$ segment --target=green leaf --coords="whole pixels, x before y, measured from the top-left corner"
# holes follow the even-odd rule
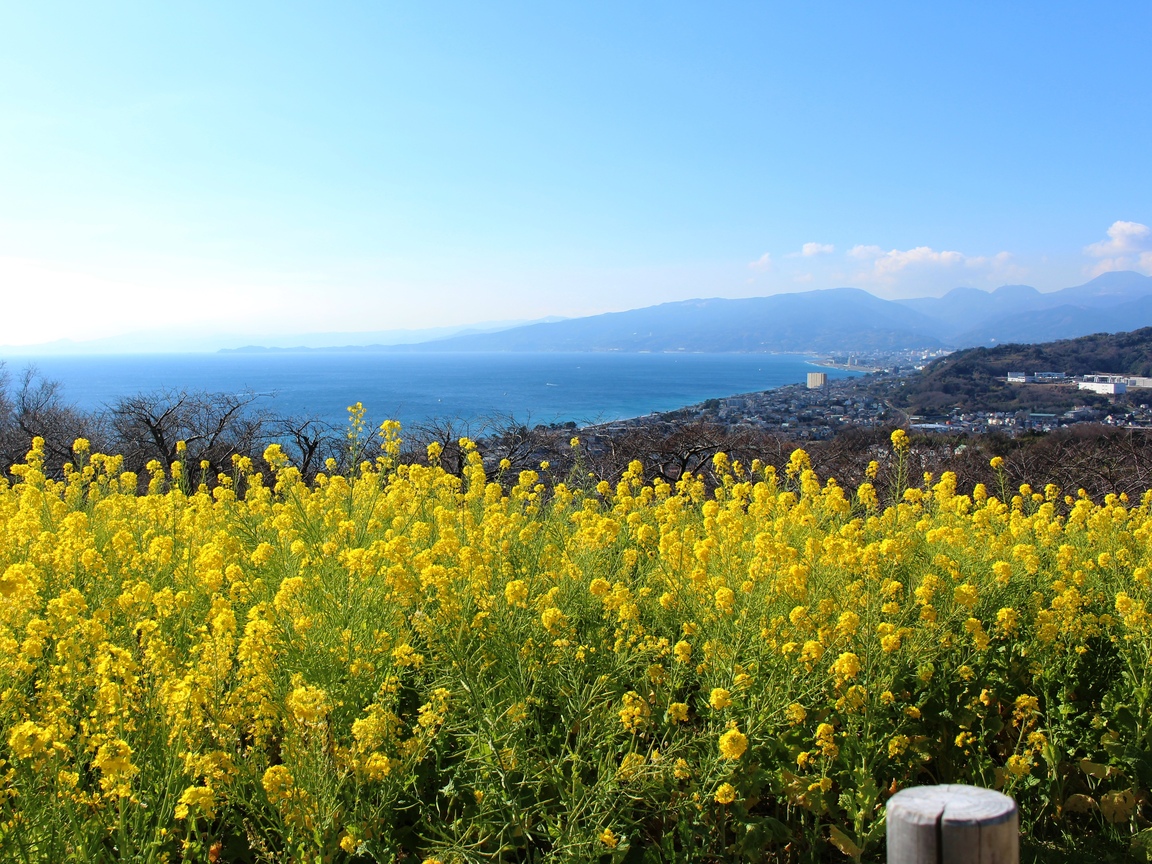
[[[846,832],[834,825],[829,825],[830,831],[829,842],[845,855],[856,861],[858,861],[863,851]]]
[[[1130,843],[1130,849],[1132,856],[1136,861],[1143,862],[1152,862],[1152,828],[1137,833],[1132,839]]]

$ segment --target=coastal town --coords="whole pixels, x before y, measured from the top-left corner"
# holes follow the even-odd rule
[[[947,352],[907,352],[833,358],[819,365],[834,369],[859,371],[863,374],[834,379],[826,372],[810,372],[805,383],[709,400],[675,410],[594,426],[588,431],[610,435],[639,427],[668,432],[690,423],[712,423],[733,429],[757,430],[800,440],[827,440],[848,429],[901,426],[923,433],[958,434],[1000,433],[1011,437],[1029,432],[1049,432],[1062,427],[1087,423],[1130,428],[1152,428],[1152,378],[1099,373],[1074,377],[1061,372],[1031,371],[1008,374],[1005,383],[1022,387],[1065,388],[1074,402],[1076,393],[1105,395],[1108,404],[1076,404],[1060,412],[977,410],[957,410],[930,415],[912,414],[895,406],[897,392],[928,363]]]

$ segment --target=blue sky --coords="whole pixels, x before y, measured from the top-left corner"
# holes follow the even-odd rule
[[[746,296],[852,284],[894,298],[1024,281],[1046,291],[1077,284],[1106,269],[1152,270],[1152,215],[1150,3],[921,3],[304,3],[90,4],[0,4],[0,288],[24,307],[1,341],[13,344],[175,327],[253,333],[388,329],[609,311],[699,296]]]

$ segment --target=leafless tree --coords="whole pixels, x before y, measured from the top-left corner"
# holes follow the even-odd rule
[[[232,455],[258,456],[269,439],[269,415],[251,408],[258,398],[255,393],[213,393],[170,389],[121,398],[109,408],[109,420],[127,468],[139,471],[153,458],[166,465],[181,457],[191,465],[207,462],[211,475],[229,469]],[[177,445],[183,440],[188,452],[182,457],[178,453]]]
[[[480,425],[479,443],[486,462],[494,467],[506,459],[510,464],[512,470],[537,469],[542,461],[552,462],[554,472],[565,473],[570,459],[568,443],[572,431],[558,425],[531,424],[531,418],[521,421],[511,414],[491,414],[484,418]]]
[[[77,438],[87,438],[98,448],[106,443],[102,419],[98,414],[85,413],[64,401],[60,382],[43,377],[34,365],[26,366],[15,385],[6,369],[0,364],[0,455],[6,467],[24,459],[34,437],[42,437],[45,443],[45,471],[51,476],[59,476],[63,465],[73,458],[72,447]]]
[[[292,462],[306,479],[311,480],[322,468],[327,458],[339,458],[345,439],[333,425],[315,417],[286,416],[270,418],[267,424],[270,436],[286,446],[286,452]]]
[[[407,458],[412,461],[425,461],[428,446],[436,442],[441,448],[439,463],[444,470],[462,477],[465,464],[465,455],[460,445],[460,440],[465,437],[475,441],[481,435],[468,420],[460,418],[432,418],[408,427],[405,431],[405,441],[407,445]]]

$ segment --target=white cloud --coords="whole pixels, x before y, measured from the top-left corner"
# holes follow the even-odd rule
[[[825,244],[814,242],[807,242],[802,245],[800,255],[804,257],[812,257],[824,254],[829,254],[835,251],[835,247],[831,244]]]
[[[1124,221],[1115,221],[1107,231],[1109,240],[1092,244],[1085,248],[1085,252],[1095,257],[1107,257],[1127,253],[1145,251],[1152,248],[1152,229],[1140,223]]]
[[[757,260],[749,263],[748,267],[751,269],[762,272],[766,272],[772,269],[772,262],[771,253],[766,252]]]
[[[890,250],[886,252],[879,247],[857,245],[848,253],[853,257],[863,260],[871,261],[873,266],[873,275],[881,278],[898,273],[911,266],[953,267],[965,262],[966,258],[962,253],[954,251],[938,251],[926,246],[917,247],[907,250]]]
[[[883,256],[885,253],[881,247],[873,245],[860,245],[858,244],[850,249],[847,254],[851,257],[861,259],[873,259]]]
[[[832,288],[844,286],[860,287],[887,298],[937,296],[960,285],[989,289],[1028,278],[1030,271],[1010,253],[1005,251],[984,255],[971,255],[955,250],[941,250],[925,245],[904,249],[862,244],[839,248],[830,243],[806,242],[795,251],[774,258],[769,253],[749,263],[747,268],[757,272],[752,281],[777,291]]]
[[[1152,274],[1152,228],[1141,223],[1126,221],[1116,221],[1107,230],[1108,239],[1088,245],[1084,250],[1085,254],[1100,260],[1089,271],[1094,276],[1106,272],[1120,270],[1138,270]]]
[[[986,283],[990,286],[1005,280],[1020,278],[1025,272],[1015,264],[1010,253],[1003,251],[991,256],[971,256],[955,250],[937,250],[925,245],[904,250],[896,249],[887,250],[875,245],[855,245],[845,254],[849,262],[856,261],[862,268],[848,276],[854,284],[874,286],[888,296],[934,294],[962,283]]]

